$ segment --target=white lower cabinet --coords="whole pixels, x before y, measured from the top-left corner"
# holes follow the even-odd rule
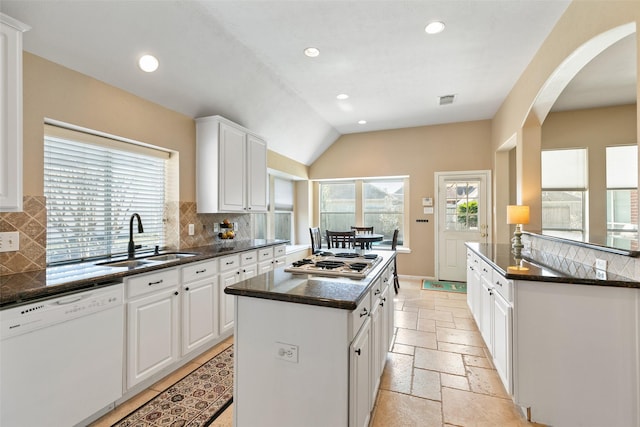
[[[127,292],[127,389],[135,385],[172,364],[178,360],[179,294],[178,290],[179,276],[177,267],[157,272],[126,278],[125,285]]]
[[[512,395],[513,389],[513,354],[513,307],[512,303],[513,287],[512,281],[508,280],[486,262],[480,259],[477,255],[468,249],[467,260],[467,302],[487,347],[493,358],[494,365],[507,392]]]
[[[220,300],[219,323],[219,329],[220,335],[229,331],[233,330],[235,310],[235,296],[224,294],[224,289],[240,281],[241,277],[240,254],[235,254],[220,258],[219,264],[220,274],[220,285],[219,296]]]
[[[495,367],[506,389],[507,393],[512,394],[512,313],[513,309],[509,303],[497,292],[494,294],[493,309],[493,349],[492,353]]]
[[[182,352],[183,356],[218,337],[218,282],[217,259],[191,264],[182,268]]]
[[[371,391],[371,362],[372,358],[371,345],[371,320],[367,319],[354,339],[349,348],[349,367],[350,373],[349,384],[350,426],[357,427],[366,427],[369,423],[372,404]]]

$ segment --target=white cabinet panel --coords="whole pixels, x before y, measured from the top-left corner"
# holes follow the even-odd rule
[[[0,96],[0,211],[13,212],[23,211],[23,144],[23,108],[22,104],[23,88],[22,81],[23,77],[22,68],[22,33],[28,31],[30,27],[4,14],[0,14],[0,86],[2,90],[2,96]]]
[[[196,187],[197,209],[199,213],[232,212],[264,212],[267,208],[267,147],[266,142],[246,129],[220,116],[196,118]]]
[[[370,385],[371,377],[371,361],[370,340],[371,334],[370,321],[368,318],[362,327],[350,346],[350,380],[349,382],[350,426],[365,427],[369,426],[371,403],[371,389]]]
[[[178,351],[178,292],[174,289],[165,289],[151,295],[130,301],[127,305],[128,326],[127,341],[127,369],[127,387],[129,388],[177,361]]]

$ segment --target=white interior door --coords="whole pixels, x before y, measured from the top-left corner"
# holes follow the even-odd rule
[[[466,281],[466,251],[465,242],[488,242],[490,238],[489,224],[491,224],[490,213],[491,202],[488,187],[490,180],[490,171],[470,171],[466,172],[444,173],[436,172],[437,194],[437,210],[436,221],[438,233],[436,241],[436,276],[437,280]]]

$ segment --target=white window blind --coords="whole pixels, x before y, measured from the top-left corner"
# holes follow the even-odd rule
[[[567,149],[565,150],[554,150],[542,151],[541,155],[542,171],[542,189],[562,189],[587,190],[587,178],[586,149]]]
[[[165,201],[165,174],[167,153],[125,143],[120,141],[110,144],[108,138],[102,138],[106,143],[86,142],[97,136],[66,130],[65,137],[52,136],[53,132],[45,132],[44,152],[44,187],[47,209],[47,263],[51,264],[103,257],[126,252],[129,239],[129,226],[131,215],[137,212],[141,217],[145,233],[137,234],[137,223],[134,224],[134,243],[151,247],[164,244],[164,233],[163,216]],[[129,146],[133,147],[130,152],[125,149]]]
[[[633,189],[638,187],[638,145],[632,145],[630,146],[612,146],[606,147],[606,182],[607,188],[628,189]]]
[[[276,211],[293,211],[293,202],[294,196],[293,181],[279,178],[274,178],[274,207]]]

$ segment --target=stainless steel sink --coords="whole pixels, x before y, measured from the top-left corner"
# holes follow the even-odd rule
[[[153,264],[153,262],[145,260],[139,260],[133,259],[135,260],[128,260],[108,262],[102,263],[98,265],[102,265],[112,267],[126,267],[131,269],[148,265]]]
[[[191,253],[168,253],[166,254],[147,257],[144,259],[151,261],[164,262],[176,260],[188,257],[195,256],[195,254]]]

